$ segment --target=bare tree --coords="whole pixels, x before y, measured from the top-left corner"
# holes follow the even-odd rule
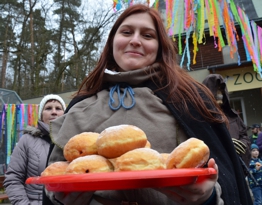
[[[93,68],[97,61],[111,25],[117,15],[113,10],[112,5],[106,7],[104,0],[97,0],[95,5],[92,0],[85,0],[83,4],[80,0],[55,0],[53,2],[42,0],[4,0],[0,5],[0,22],[3,22],[0,26],[0,44],[2,48],[0,55],[2,65],[1,76],[1,87],[5,87],[16,91],[22,99],[36,97],[51,92],[56,93],[71,90],[76,90],[78,86],[83,79]],[[6,69],[13,74],[6,75]]]

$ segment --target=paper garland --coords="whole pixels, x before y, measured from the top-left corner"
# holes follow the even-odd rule
[[[4,148],[6,148],[5,152],[6,156],[6,164],[9,164],[10,158],[13,150],[17,142],[21,137],[23,133],[24,127],[25,129],[28,125],[32,126],[37,127],[38,117],[38,105],[36,104],[17,104],[19,105],[11,104],[5,104],[3,107],[2,113],[0,117],[0,139],[1,143],[5,143],[5,144]]]
[[[182,56],[180,65],[183,65],[185,57],[187,58],[187,69],[190,70],[191,59],[189,47],[189,38],[192,37],[193,47],[193,51],[192,63],[196,65],[196,57],[198,49],[198,44],[205,43],[205,34],[204,29],[208,26],[210,36],[213,36],[214,40],[214,47],[221,51],[225,45],[225,39],[230,49],[230,55],[232,59],[236,53],[238,57],[238,65],[241,61],[238,52],[237,41],[239,41],[239,36],[236,30],[235,23],[239,23],[241,30],[242,38],[244,45],[247,61],[252,61],[254,69],[262,77],[261,69],[262,49],[262,30],[254,21],[250,21],[247,16],[241,8],[236,6],[233,0],[165,0],[166,6],[166,29],[169,35],[176,41],[178,41],[179,53]],[[130,6],[135,2],[128,0],[113,0],[113,8],[116,10],[120,10],[122,6],[121,2],[126,3]],[[183,53],[182,51],[183,45],[181,35],[182,33],[186,34],[184,49]],[[159,10],[159,0],[155,0],[153,7]],[[222,35],[222,28],[223,28],[226,36],[226,40]],[[150,1],[146,2],[150,5]]]

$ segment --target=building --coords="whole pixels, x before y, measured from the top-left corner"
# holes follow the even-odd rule
[[[195,79],[200,82],[202,82],[208,74],[213,73],[221,74],[227,81],[227,85],[229,93],[231,104],[234,109],[238,111],[245,124],[249,126],[255,123],[259,123],[262,127],[262,79],[260,74],[254,71],[252,62],[247,60],[244,44],[241,38],[241,30],[240,25],[235,24],[240,39],[237,44],[238,48],[238,53],[232,59],[229,54],[229,46],[222,47],[222,51],[218,51],[218,49],[214,48],[214,37],[209,35],[208,29],[205,29],[205,44],[198,44],[198,49],[196,59],[196,64],[190,65],[189,74]],[[258,0],[234,0],[236,5],[242,8],[250,20],[253,20],[258,26],[262,27],[262,1]],[[166,24],[166,5],[164,0],[159,0],[159,9]],[[193,50],[192,39],[190,37],[190,46],[191,62],[193,54],[192,51]],[[226,36],[224,30],[222,27],[222,35]],[[238,55],[240,58],[241,65],[238,64]],[[185,34],[181,36],[185,40]]]

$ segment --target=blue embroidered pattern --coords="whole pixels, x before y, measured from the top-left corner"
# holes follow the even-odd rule
[[[111,88],[109,94],[109,101],[108,103],[110,108],[115,111],[118,110],[121,106],[126,109],[130,109],[134,106],[136,102],[135,101],[134,94],[135,94],[131,86],[130,86],[126,84],[117,84]],[[127,95],[127,91],[131,97],[132,103],[130,106],[126,106],[124,102],[125,99]],[[114,107],[113,104],[117,104],[116,103],[113,97],[114,92],[117,92],[119,104]],[[121,95],[121,91],[120,89],[121,87],[125,89],[124,90],[122,97]]]

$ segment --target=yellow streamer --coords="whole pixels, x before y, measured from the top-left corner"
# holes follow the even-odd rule
[[[192,36],[193,40],[193,47],[194,45],[193,51],[193,55],[194,53],[193,58],[193,64],[196,64],[196,55],[198,50],[197,43],[196,32],[194,32]]]
[[[205,0],[206,4],[207,12],[207,17],[209,28],[209,32],[210,36],[214,36],[214,28],[215,24],[214,17],[213,7],[212,0]]]
[[[201,0],[200,2],[200,6],[198,10],[199,19],[197,20],[199,20],[198,23],[199,24],[198,28],[199,30],[199,34],[198,43],[202,43],[204,41],[202,41],[204,33],[204,28],[205,20],[204,16],[205,18],[204,13],[204,0]]]

